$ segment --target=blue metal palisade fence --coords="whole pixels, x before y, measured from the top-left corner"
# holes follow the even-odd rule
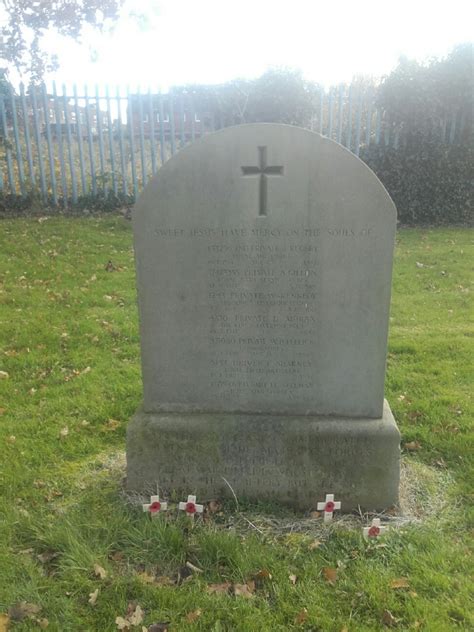
[[[221,110],[196,106],[192,95],[163,95],[138,90],[134,92],[96,88],[93,94],[89,93],[86,86],[81,89],[74,87],[70,95],[63,86],[59,92],[54,83],[50,91],[44,85],[25,91],[23,84],[16,95],[11,88],[0,96],[0,193],[22,197],[36,191],[46,203],[66,208],[77,203],[81,197],[110,195],[131,199],[136,197],[149,179],[170,156],[190,142],[231,122],[225,120]],[[306,126],[342,144],[358,156],[361,150],[374,144],[397,149],[407,141],[407,129],[402,125],[397,125],[375,104],[373,91],[357,92],[351,87],[342,86],[321,93],[313,114]],[[452,112],[450,116],[430,122],[430,136],[439,143],[453,144],[462,136],[466,121],[461,112]]]

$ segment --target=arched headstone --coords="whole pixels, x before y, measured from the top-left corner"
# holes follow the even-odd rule
[[[343,510],[359,506],[381,509],[397,501],[399,473],[399,433],[383,395],[396,210],[383,185],[365,164],[338,144],[301,128],[272,124],[254,124],[225,129],[195,142],[168,161],[146,187],[135,208],[133,217],[141,333],[144,405],[130,423],[127,442],[128,488],[159,487],[162,493],[173,489],[196,492],[202,497],[215,497],[228,491],[224,477],[241,497],[274,500],[309,509],[321,495],[331,491],[341,498]]]

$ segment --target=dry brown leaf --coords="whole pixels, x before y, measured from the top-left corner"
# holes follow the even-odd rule
[[[229,592],[230,589],[232,585],[230,582],[225,582],[221,583],[211,584],[206,587],[206,592],[210,594],[220,594]]]
[[[88,603],[93,606],[96,604],[99,592],[99,591],[98,587],[96,590],[89,594],[89,596]]]
[[[297,580],[297,576],[293,574],[290,574],[289,577],[290,582],[294,585],[296,584]]]
[[[191,612],[186,615],[186,620],[188,623],[192,623],[196,621],[201,615],[203,610],[199,609],[194,610],[196,611]]]
[[[1,615],[0,613],[0,632],[7,632],[9,627],[10,617],[6,614],[2,613]]]
[[[272,578],[272,574],[266,569],[262,569],[255,574],[255,579],[260,580],[271,580]]]
[[[36,619],[36,623],[38,624],[41,629],[46,629],[49,625],[49,620],[46,618],[42,618],[40,619]]]
[[[245,584],[234,584],[233,589],[235,596],[240,596],[248,599],[253,598],[253,594],[255,589],[255,582],[249,581]]]
[[[0,371],[0,379],[8,379],[9,377],[9,376],[8,372],[1,370]]]
[[[295,624],[297,625],[301,625],[307,621],[308,617],[308,612],[306,608],[303,608],[297,615],[295,618]]]
[[[30,603],[23,601],[16,604],[9,608],[8,615],[12,621],[21,621],[26,618],[32,618],[41,611],[41,607],[35,604]]]
[[[104,579],[107,577],[107,573],[105,569],[98,564],[96,564],[98,563],[94,564],[94,572],[95,576],[96,576],[103,580]]]
[[[107,423],[105,425],[106,430],[111,431],[115,431],[120,425],[120,421],[119,421],[112,419],[108,419]]]
[[[138,626],[143,621],[144,613],[142,609],[138,604],[135,609],[131,615],[129,615],[128,619],[131,625],[134,626]]]
[[[398,578],[391,581],[390,586],[392,589],[407,588],[409,587],[409,582],[407,578],[401,577],[402,578]]]
[[[382,622],[385,626],[389,627],[393,627],[397,624],[397,620],[392,614],[389,610],[385,610],[382,615]]]
[[[318,511],[314,511],[310,512],[310,518],[315,519],[317,519],[321,517],[322,513]]]
[[[117,616],[115,620],[118,630],[129,630],[130,626],[129,621],[121,616]]]
[[[411,451],[416,451],[420,449],[421,448],[421,444],[417,441],[414,441],[406,443],[405,442],[404,447],[405,449]]]
[[[323,567],[322,571],[323,575],[327,582],[333,584],[336,582],[337,578],[337,570],[336,568],[328,567]]]
[[[314,550],[320,547],[322,543],[322,542],[316,539],[314,541],[310,543],[308,548],[311,550]]]

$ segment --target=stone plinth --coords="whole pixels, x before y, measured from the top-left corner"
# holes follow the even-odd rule
[[[327,492],[334,493],[342,503],[342,510],[384,510],[398,501],[400,436],[389,406],[385,401],[382,419],[358,418],[308,417],[241,414],[149,413],[139,410],[129,424],[127,443],[127,489],[139,491],[159,489],[161,496],[170,492],[195,493],[201,501],[233,496],[224,478],[228,481],[238,498],[259,501],[272,501],[303,510],[314,509]]]

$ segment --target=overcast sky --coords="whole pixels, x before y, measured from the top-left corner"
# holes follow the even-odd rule
[[[61,70],[47,77],[48,83],[53,79],[60,83],[127,85],[165,89],[171,85],[190,83],[219,83],[238,77],[256,77],[271,65],[301,68],[305,77],[329,85],[350,80],[355,73],[379,76],[390,73],[401,54],[421,60],[434,56],[444,56],[455,44],[473,40],[474,0],[398,0],[390,2],[378,0],[340,0],[335,2],[312,0],[171,0],[127,0],[121,18],[110,33],[101,34],[87,29],[81,45],[59,37],[48,37],[48,46],[60,56]],[[147,21],[130,18],[130,11],[147,15]]]

